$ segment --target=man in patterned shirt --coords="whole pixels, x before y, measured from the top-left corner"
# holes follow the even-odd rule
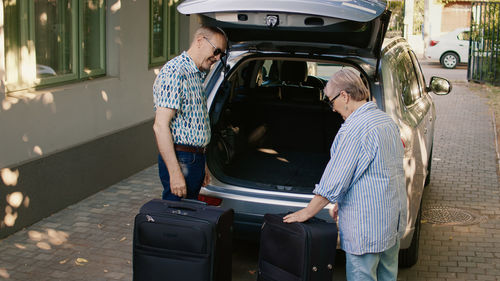
[[[285,222],[300,222],[308,220],[324,208],[329,202],[336,203],[333,210],[332,217],[336,218],[338,211],[340,246],[346,253],[346,270],[347,280],[397,280],[399,241],[405,231],[407,220],[407,202],[403,160],[404,152],[398,128],[390,116],[379,110],[373,102],[366,102],[370,94],[357,73],[349,69],[336,72],[325,88],[326,102],[345,119],[333,142],[330,152],[331,158],[318,185],[312,193],[316,194],[306,208],[284,217]]]
[[[158,163],[160,178],[164,189],[162,199],[177,200],[184,198],[196,199],[201,187],[206,185],[210,181],[205,162],[205,148],[210,140],[210,128],[206,97],[202,85],[205,74],[213,64],[225,56],[227,41],[225,34],[221,29],[210,27],[200,27],[195,33],[193,41],[189,49],[166,63],[157,76],[153,86],[153,91],[155,115],[154,130],[159,151]]]

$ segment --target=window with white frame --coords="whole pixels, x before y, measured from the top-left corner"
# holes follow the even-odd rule
[[[41,86],[45,86],[78,81],[104,75],[106,71],[105,59],[105,25],[106,1],[102,0],[34,0],[32,1],[4,1],[4,13],[6,80],[7,91],[12,91]]]

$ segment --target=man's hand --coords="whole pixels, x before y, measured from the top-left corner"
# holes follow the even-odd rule
[[[205,174],[204,179],[202,183],[202,187],[204,187],[208,185],[209,184],[210,184],[211,179],[208,167],[205,164]]]
[[[176,173],[170,177],[170,185],[171,193],[177,196],[182,198],[186,198],[187,196],[187,189],[185,179],[182,173]]]

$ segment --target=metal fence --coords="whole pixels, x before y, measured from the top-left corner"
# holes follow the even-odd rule
[[[478,82],[487,82],[500,86],[500,2],[472,2],[471,7],[471,24],[469,46],[468,80]]]

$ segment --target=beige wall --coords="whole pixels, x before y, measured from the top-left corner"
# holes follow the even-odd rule
[[[5,74],[3,21],[3,5],[5,0],[0,0],[0,239],[125,178],[155,163],[157,152],[152,129],[153,112],[152,85],[159,68],[148,69],[149,33],[149,0],[107,0],[106,30],[107,76],[100,78],[39,90],[5,93]],[[180,33],[180,50],[188,48],[192,18],[181,16]]]
[[[68,148],[123,129],[153,118],[151,87],[155,77],[155,69],[148,69],[149,1],[117,0],[109,0],[107,18],[107,77],[35,91],[31,90],[23,92],[5,94],[4,85],[4,69],[3,34],[0,38],[0,76],[1,80],[0,97],[0,169],[21,163]],[[181,32],[182,48],[186,46],[189,39],[185,32]],[[190,20],[183,18],[184,23]]]

